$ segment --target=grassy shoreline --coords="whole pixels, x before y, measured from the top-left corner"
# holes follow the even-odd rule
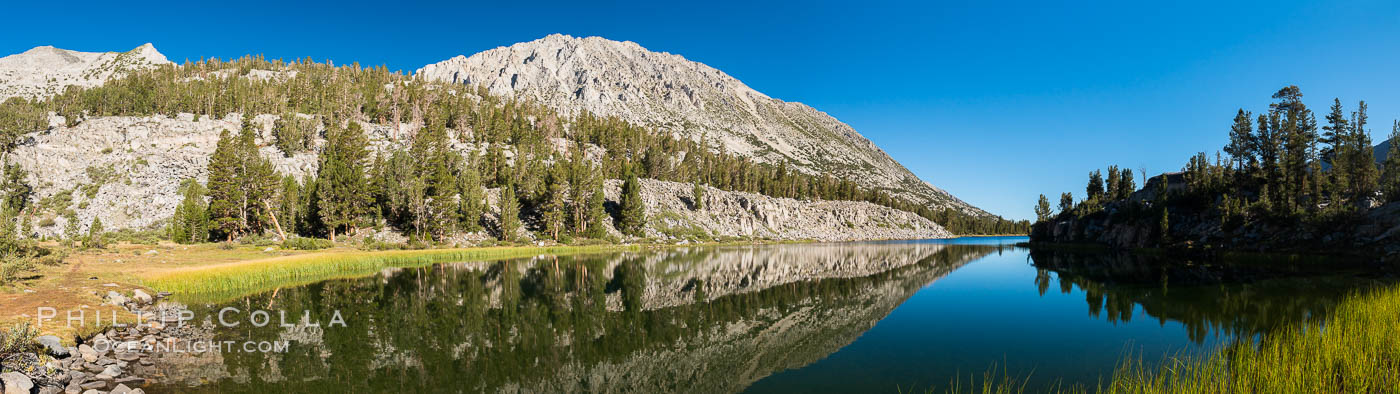
[[[1256,343],[1248,341],[1229,344],[1204,357],[1173,359],[1156,368],[1146,367],[1140,362],[1130,361],[1118,369],[1107,387],[1100,388],[1100,392],[1212,393],[1235,392],[1385,392],[1400,389],[1400,348],[1395,341],[1400,335],[1400,286],[1353,295],[1325,321],[1287,328]]]
[[[1400,286],[1354,293],[1325,319],[1284,328],[1256,340],[1250,339],[1225,344],[1204,354],[1169,357],[1154,363],[1126,355],[1112,374],[1103,378],[1096,387],[1050,385],[1042,388],[1027,387],[1024,377],[993,367],[979,379],[974,375],[970,385],[952,381],[944,393],[1012,393],[1035,392],[1073,393],[1286,393],[1303,392],[1355,393],[1400,391],[1400,348],[1394,338],[1400,338]]]
[[[457,261],[506,259],[544,255],[560,255],[636,251],[646,248],[642,245],[593,245],[589,246],[525,246],[376,251],[327,251],[166,270],[137,277],[141,284],[154,290],[173,292],[180,301],[213,303],[268,291],[283,287],[292,287],[326,280],[361,277],[371,275],[385,268],[415,267]]]

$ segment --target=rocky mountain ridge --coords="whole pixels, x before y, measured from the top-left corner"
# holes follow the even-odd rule
[[[60,93],[69,86],[88,87],[99,86],[109,79],[119,77],[132,70],[171,64],[152,44],[148,43],[126,52],[83,52],[61,49],[50,46],[40,46],[21,53],[0,58],[0,102],[15,97],[30,99],[41,99]]]
[[[498,48],[467,56],[459,56],[416,70],[417,77],[483,87],[492,94],[536,101],[569,116],[585,112],[603,116],[615,116],[635,124],[649,126],[764,162],[785,163],[806,174],[829,174],[850,179],[867,188],[886,190],[911,201],[939,208],[951,208],[975,215],[988,214],[917,177],[856,130],[825,113],[802,104],[775,99],[753,89],[724,72],[675,54],[650,51],[631,41],[618,42],[598,37],[579,38],[556,34],[537,40]]]
[[[235,113],[219,118],[186,114],[139,117],[85,117],[77,122],[51,115],[48,129],[24,135],[10,158],[29,172],[40,214],[25,218],[27,232],[40,237],[60,236],[70,225],[62,212],[74,211],[78,232],[98,217],[110,229],[153,229],[165,223],[179,202],[178,185],[185,179],[203,180],[208,158],[221,130],[239,130],[244,115]],[[661,119],[693,119],[706,127],[670,130],[683,136],[712,136],[725,150],[772,162],[787,161],[808,172],[838,174],[921,201],[938,206],[954,206],[966,212],[982,212],[921,181],[848,126],[807,106],[771,99],[719,71],[676,55],[651,53],[633,43],[622,43],[596,38],[577,39],[556,35],[531,43],[550,42],[569,44],[584,52],[620,47],[628,61],[654,59],[652,66],[672,69],[657,76],[689,81],[681,86],[669,81],[644,92],[623,83],[620,97],[638,102],[663,88],[684,90],[694,105],[643,107],[624,119],[645,124]],[[705,210],[694,210],[688,185],[646,180],[643,187],[651,220],[647,232],[655,237],[692,238],[696,235],[782,239],[841,240],[951,237],[939,224],[914,214],[862,202],[793,200],[710,189]],[[0,60],[0,97],[45,98],[71,86],[92,87],[136,69],[171,64],[149,43],[125,53],[87,53],[41,46]],[[299,177],[316,172],[315,151],[286,156],[271,145],[271,130],[279,115],[250,115],[262,131],[258,141],[263,156],[271,160],[279,173]],[[395,127],[361,122],[378,148],[402,143],[401,134],[389,131]],[[559,104],[563,113],[606,112],[610,101],[573,103],[535,98],[546,104]],[[594,65],[605,81],[628,75],[606,69],[633,70],[639,66],[612,61]],[[740,112],[705,110],[739,102],[746,103]],[[699,74],[715,87],[702,89],[689,78]],[[485,150],[484,146],[456,143],[458,151]],[[710,133],[714,128],[746,124],[742,130]],[[617,181],[610,181],[610,198],[616,200]],[[426,78],[436,73],[431,65],[418,73]],[[774,125],[772,115],[783,115],[784,123]],[[592,55],[578,54],[569,58],[585,61]],[[256,77],[266,70],[251,70],[247,77]],[[831,160],[846,161],[833,170]]]

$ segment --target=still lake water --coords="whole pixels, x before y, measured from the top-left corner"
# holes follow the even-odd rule
[[[1192,284],[1180,274],[1145,268],[1136,257],[1097,252],[1033,251],[1013,245],[1025,237],[987,237],[944,240],[687,248],[641,252],[457,263],[412,269],[389,269],[373,277],[329,281],[214,305],[192,306],[200,316],[215,316],[220,309],[285,311],[292,321],[304,315],[322,327],[266,325],[200,329],[201,340],[287,343],[286,352],[225,351],[172,355],[164,381],[153,392],[797,392],[886,392],[941,389],[958,377],[965,383],[995,367],[1027,380],[1031,389],[1056,383],[1094,385],[1126,355],[1154,361],[1168,355],[1205,351],[1232,338],[1247,337],[1325,314],[1355,285],[1347,281],[1269,280],[1240,285]],[[325,325],[338,310],[345,322],[344,328]]]

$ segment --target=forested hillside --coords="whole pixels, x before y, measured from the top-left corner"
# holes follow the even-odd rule
[[[46,100],[11,99],[0,105],[0,131],[5,155],[31,140],[27,133],[113,117],[162,115],[173,119],[191,114],[197,120],[240,114],[241,126],[223,133],[207,163],[207,181],[187,179],[180,191],[185,200],[168,226],[169,235],[184,242],[229,239],[252,233],[331,238],[362,228],[387,226],[424,241],[439,240],[456,233],[486,229],[500,239],[518,239],[522,227],[542,238],[605,237],[600,221],[614,219],[625,233],[641,235],[637,178],[649,178],[787,198],[866,201],[920,214],[958,233],[1012,233],[1024,230],[1024,225],[986,216],[969,216],[953,210],[932,210],[835,177],[805,175],[781,165],[763,164],[613,118],[582,114],[567,118],[536,104],[493,96],[472,87],[419,80],[380,67],[338,66],[306,60],[286,62],[247,57],[229,62],[215,59],[137,71],[98,87],[73,87]],[[98,192],[75,184],[70,191],[35,198],[33,182],[17,165],[7,167],[7,213],[24,231],[62,216],[70,238],[93,225],[76,220],[71,202]],[[320,170],[297,177],[279,172],[263,153],[269,144],[287,157],[311,155]],[[618,206],[604,206],[603,179],[626,179]],[[500,189],[499,212],[489,212],[487,189]],[[86,179],[103,179],[103,168],[89,169]]]

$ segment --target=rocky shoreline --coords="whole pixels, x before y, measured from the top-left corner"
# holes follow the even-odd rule
[[[140,318],[136,324],[118,323],[112,325],[105,331],[87,338],[74,338],[75,346],[65,346],[61,338],[50,335],[36,337],[39,352],[11,354],[0,363],[0,394],[144,394],[144,389],[159,373],[154,359],[159,351],[172,348],[197,335],[198,328],[185,322],[193,315],[184,305],[163,300],[169,293],[151,294],[137,288],[130,296],[110,290],[106,296],[106,305],[121,307]]]

